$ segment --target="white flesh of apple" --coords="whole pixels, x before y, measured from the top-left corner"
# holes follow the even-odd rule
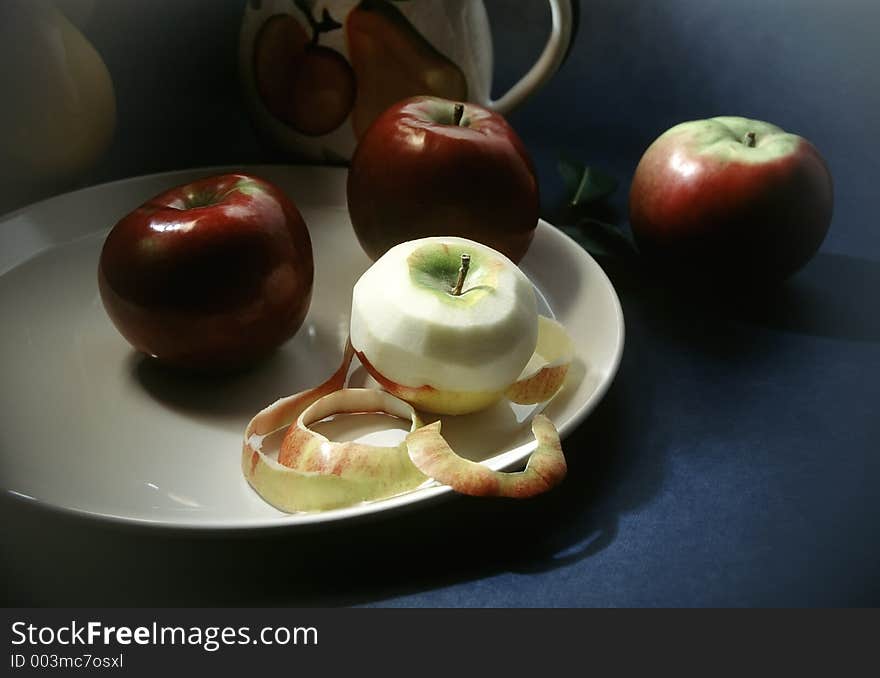
[[[532,284],[521,270],[505,256],[486,246],[463,238],[435,237],[406,242],[389,250],[356,283],[353,293],[351,328],[351,343],[381,375],[398,384],[409,387],[430,386],[438,390],[463,392],[504,390],[516,380],[535,350],[538,327],[536,298]],[[471,264],[461,296],[454,296],[445,284],[421,284],[413,279],[412,265],[423,263],[428,258],[447,258],[457,271],[461,251],[471,255]]]

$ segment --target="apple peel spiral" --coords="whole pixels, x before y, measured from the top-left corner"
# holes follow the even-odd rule
[[[567,467],[558,432],[549,418],[542,414],[537,414],[532,421],[532,430],[538,445],[529,457],[525,470],[516,472],[501,472],[461,457],[454,452],[442,436],[440,420],[420,428],[409,435],[406,442],[410,458],[423,473],[438,482],[449,486],[459,493],[474,496],[491,496],[517,498],[526,498],[545,492],[558,484],[566,475]]]
[[[242,456],[242,470],[248,482],[266,501],[282,511],[291,512],[325,510],[390,496],[417,487],[427,479],[409,460],[405,443],[391,448],[351,442],[333,442],[308,427],[314,423],[334,414],[366,412],[382,412],[411,421],[413,431],[423,426],[421,420],[410,405],[385,392],[373,389],[343,389],[353,354],[351,347],[347,343],[341,365],[331,377],[319,386],[279,400],[257,414],[246,428]],[[262,450],[264,438],[286,427],[288,428],[276,461]]]
[[[475,496],[531,497],[551,489],[563,479],[567,469],[558,432],[548,417],[537,413],[531,424],[537,443],[523,471],[509,472],[496,471],[458,456],[441,437],[439,420],[425,427],[412,405],[383,390],[344,388],[355,351],[347,341],[341,364],[329,378],[318,386],[281,399],[257,413],[245,430],[241,464],[245,478],[262,498],[284,512],[320,511],[385,498],[417,488],[432,479],[460,493]],[[505,391],[509,399],[522,405],[549,401],[561,389],[574,353],[571,340],[559,322],[540,316],[536,351],[518,380]],[[354,442],[334,442],[310,429],[310,425],[335,414],[382,413],[411,421],[411,431],[398,446],[377,446]],[[287,428],[276,459],[264,453],[261,445],[266,437]]]

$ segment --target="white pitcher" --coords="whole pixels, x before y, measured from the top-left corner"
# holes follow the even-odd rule
[[[323,162],[345,162],[350,158],[359,137],[380,111],[405,96],[428,94],[476,102],[505,114],[516,107],[552,76],[565,58],[573,32],[572,0],[549,0],[552,16],[551,36],[537,62],[511,89],[496,101],[490,98],[493,63],[491,33],[483,0],[248,0],[240,34],[239,61],[244,97],[258,130],[276,146],[300,158]]]

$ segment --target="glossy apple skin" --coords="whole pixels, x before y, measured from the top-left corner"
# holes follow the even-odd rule
[[[464,103],[463,125],[451,124],[455,102],[433,97],[414,97],[390,106],[369,128],[355,150],[348,175],[347,194],[350,216],[356,235],[365,252],[374,260],[398,243],[428,236],[460,236],[481,242],[503,253],[514,262],[521,260],[531,243],[538,220],[539,190],[533,165],[522,141],[501,115],[474,104]]]
[[[745,140],[732,135],[728,145],[721,144],[713,149],[703,143],[706,120],[679,125],[661,136],[647,149],[636,170],[630,193],[630,222],[639,249],[660,270],[676,279],[706,281],[733,288],[747,288],[784,280],[812,259],[827,234],[832,217],[833,189],[829,168],[815,147],[808,140],[788,134],[790,146],[782,155],[765,160],[751,160],[745,155],[752,151]],[[756,148],[773,141],[772,134],[786,134],[780,130],[758,135]]]
[[[98,274],[99,290],[107,313],[121,334],[138,350],[167,365],[199,371],[224,371],[240,368],[271,351],[293,335],[301,325],[310,305],[314,268],[311,242],[305,222],[293,202],[277,187],[255,176],[224,175],[206,178],[158,195],[119,221],[106,238],[100,258]]]

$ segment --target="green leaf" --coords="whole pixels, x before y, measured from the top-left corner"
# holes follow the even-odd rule
[[[610,195],[618,188],[618,182],[614,177],[602,171],[561,155],[558,164],[558,170],[565,183],[569,197],[569,204],[574,207],[597,201]]]

